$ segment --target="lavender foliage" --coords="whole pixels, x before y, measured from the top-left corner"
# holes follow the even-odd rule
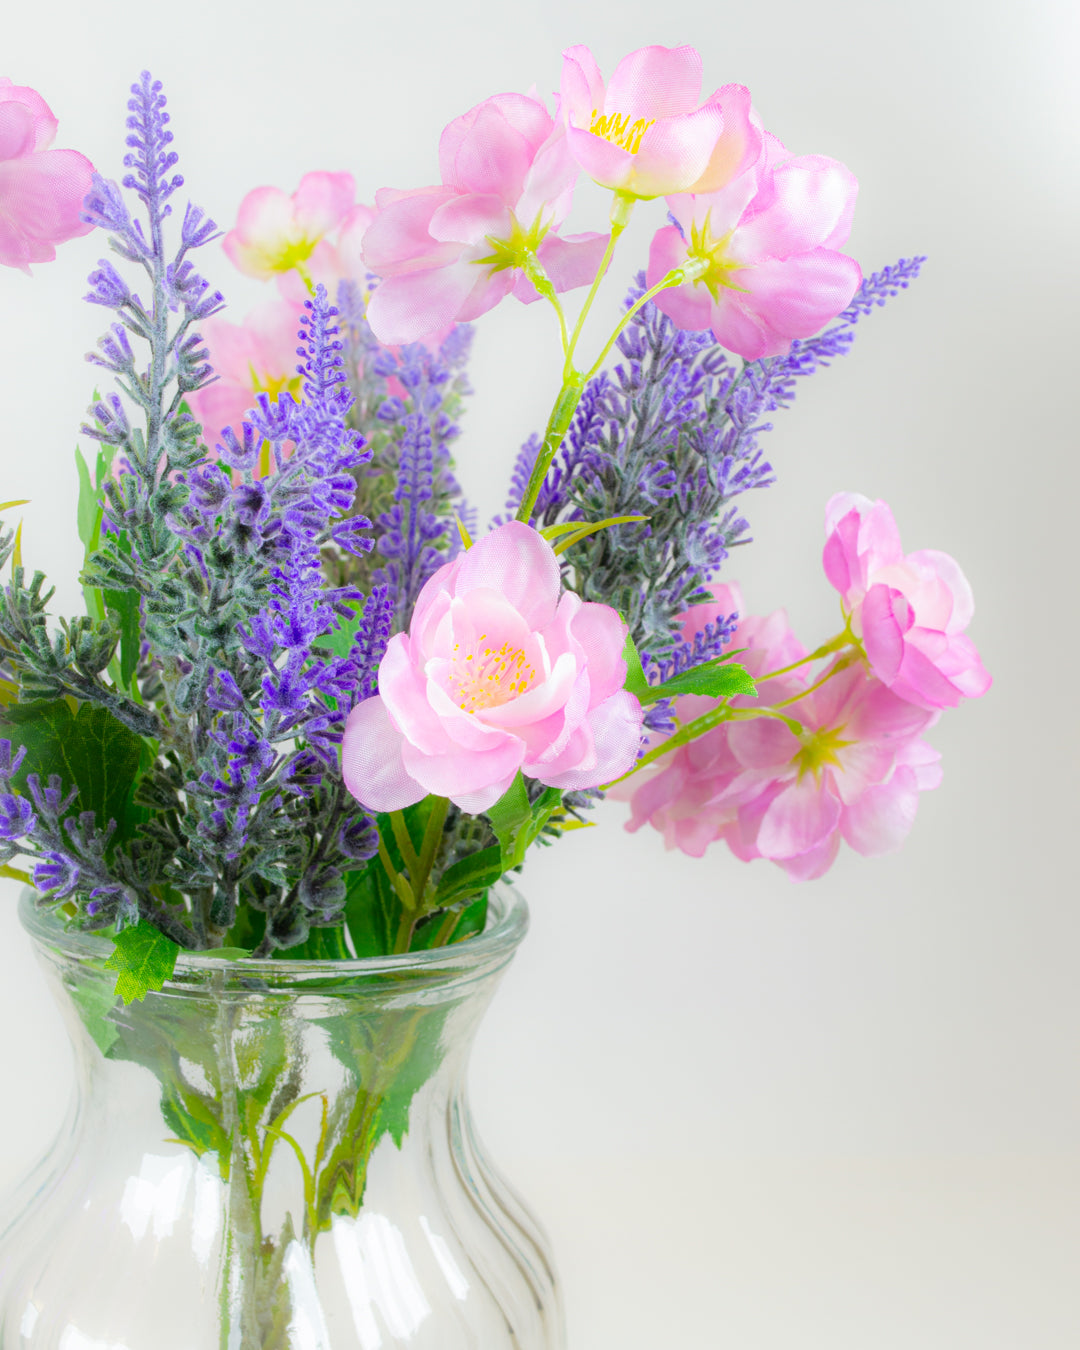
[[[195,324],[222,305],[186,255],[217,235],[214,223],[189,204],[173,251],[165,243],[170,199],[182,184],[160,86],[145,75],[132,91],[125,184],[142,208],[133,214],[119,186],[98,176],[86,205],[87,219],[111,231],[112,248],[146,275],[147,304],[107,261],[92,274],[89,301],[111,308],[118,318],[92,360],[114,373],[119,391],[97,400],[87,432],[122,457],[123,472],[107,480],[100,544],[89,556],[83,582],[110,597],[110,616],[62,621],[60,632],[49,632],[44,578],[15,567],[0,610],[4,674],[18,681],[21,702],[67,695],[103,706],[124,750],[143,764],[128,829],[75,806],[79,791],[31,773],[22,792],[12,785],[23,754],[0,739],[0,852],[34,858],[36,884],[51,900],[73,899],[86,925],[118,928],[145,918],[184,947],[218,946],[246,912],[265,915],[244,934],[264,954],[302,941],[311,927],[340,923],[346,870],[372,855],[378,843],[373,826],[345,790],[338,765],[338,746],[350,708],[375,691],[375,673],[391,629],[389,588],[326,587],[320,552],[330,545],[361,555],[371,547],[370,522],[353,511],[357,477],[372,455],[348,420],[354,399],[347,386],[336,312],[321,287],[310,303],[299,335],[303,397],[261,395],[239,432],[226,434],[220,461],[205,460],[183,397],[213,378]],[[117,678],[115,609],[134,621],[141,650],[132,679]],[[260,479],[256,468],[267,444],[274,472]],[[11,553],[12,537],[3,535],[0,554]]]
[[[925,260],[914,257],[866,278],[847,309],[821,335],[793,342],[788,355],[735,364],[709,334],[681,331],[650,302],[635,315],[617,342],[622,360],[612,372],[601,372],[586,387],[569,432],[546,477],[537,500],[534,521],[540,526],[568,520],[597,520],[625,514],[648,514],[647,523],[613,526],[575,545],[566,557],[571,583],[584,598],[612,604],[626,617],[651,682],[655,683],[717,653],[729,636],[731,623],[701,633],[689,646],[677,636],[677,616],[704,598],[732,548],[750,542],[749,526],[735,502],[745,491],[770,485],[775,476],[760,447],[760,438],[773,427],[768,415],[791,404],[799,381],[849,351],[858,319],[908,286]],[[507,513],[517,511],[540,443],[534,436],[522,448],[513,471]],[[645,291],[643,273],[625,301],[629,308]],[[660,703],[649,714],[659,730],[666,712]]]

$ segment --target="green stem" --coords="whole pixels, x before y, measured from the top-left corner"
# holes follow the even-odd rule
[[[533,467],[516,519],[528,523],[548,469],[571,423],[585,385],[585,377],[576,371],[565,378],[551,412],[541,448]]]
[[[411,878],[415,878],[419,865],[419,859],[415,849],[402,811],[394,811],[389,813],[394,837]]]
[[[437,797],[432,800],[431,811],[424,834],[418,868],[415,876],[414,891],[418,908],[422,906],[422,901],[443,834],[443,830],[449,806],[449,798]]]
[[[229,1143],[227,1174],[228,1197],[220,1295],[220,1350],[255,1350],[260,1345],[259,1312],[256,1301],[257,1266],[261,1244],[261,1221],[259,1193],[253,1187],[245,1151],[233,1047],[236,1007],[226,999],[224,992],[224,974],[214,973],[216,1009],[215,1034],[220,1080],[221,1124]]]

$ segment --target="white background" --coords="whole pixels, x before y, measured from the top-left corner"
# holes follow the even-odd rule
[[[623,807],[604,808],[600,825],[531,860],[524,880],[535,926],[482,1031],[474,1069],[475,1109],[492,1150],[549,1226],[566,1283],[572,1350],[1073,1350],[1080,1341],[1077,1038],[1076,729],[1076,371],[1079,23],[1071,3],[778,1],[765,5],[550,2],[536,11],[464,0],[451,6],[218,1],[171,5],[55,0],[4,15],[4,73],[41,90],[60,119],[60,138],[117,175],[126,87],[144,65],[165,81],[189,190],[226,227],[248,189],[268,182],[290,190],[308,169],[352,170],[365,201],[380,187],[434,182],[438,133],[448,120],[497,90],[557,87],[561,47],[586,41],[605,68],[639,45],[691,43],[703,51],[707,84],[748,83],[767,124],[794,150],[843,158],[861,179],[852,251],[869,271],[916,251],[931,255],[918,285],[862,324],[853,354],[810,382],[767,440],[780,483],[745,502],[757,542],[732,560],[752,612],[785,605],[808,645],[832,633],[836,602],[819,569],[823,504],[834,490],[853,489],[892,503],[908,549],[939,547],[962,560],[979,602],[972,633],[997,681],[988,698],[946,716],[931,737],[944,754],[945,784],[925,797],[908,847],[889,860],[843,856],[826,880],[798,887],[769,864],[740,865],[718,845],[702,862],[664,853],[658,835],[622,833]],[[26,560],[47,567],[68,613],[76,608],[72,448],[95,375],[81,363],[106,316],[77,302],[103,241],[92,236],[64,247],[57,263],[2,275],[0,499],[25,496]],[[69,1086],[64,1037],[14,917],[15,887],[4,882],[0,913],[0,1185],[23,1172],[57,1123]],[[498,509],[512,452],[544,419],[557,365],[549,315],[511,303],[480,323],[460,474],[485,513]],[[608,291],[609,314],[663,210],[642,207]],[[204,264],[241,313],[263,294],[216,255]],[[602,199],[583,190],[574,222],[601,229]]]

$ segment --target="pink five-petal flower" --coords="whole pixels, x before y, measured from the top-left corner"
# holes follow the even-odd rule
[[[764,717],[725,723],[657,761],[658,769],[646,770],[640,783],[632,779],[630,830],[649,822],[664,834],[667,845],[700,857],[709,843],[722,838],[743,861],[766,856],[780,865],[796,880],[821,876],[835,859],[842,839],[867,856],[898,848],[914,820],[919,792],[939,784],[938,754],[917,737],[935,715],[900,700],[857,665],[841,670],[819,688],[797,697],[811,679],[807,666],[767,680],[768,670],[780,670],[807,655],[780,612],[765,618],[742,618],[733,636],[732,646],[746,649],[738,658],[758,679],[759,706],[780,703],[804,728],[799,737],[780,718]],[[738,591],[725,586],[716,591],[717,606],[699,606],[689,612],[686,631],[738,606]],[[712,707],[712,700],[683,698],[676,707],[681,722]],[[740,698],[735,704],[750,707],[756,701]]]
[[[551,545],[527,525],[512,521],[484,537],[428,580],[416,603],[409,631],[392,637],[379,670],[379,694],[357,705],[348,718],[342,748],[343,775],[351,793],[370,810],[385,811],[403,808],[434,792],[472,813],[486,810],[508,789],[518,771],[549,785],[569,789],[591,788],[629,770],[640,745],[642,711],[637,699],[623,689],[625,626],[614,610],[561,590],[559,566]]]
[[[238,428],[246,412],[254,406],[257,393],[267,393],[272,399],[286,391],[298,396],[301,386],[297,355],[298,335],[302,306],[282,300],[268,302],[251,311],[241,324],[233,324],[219,317],[207,319],[201,329],[217,379],[212,383],[187,395],[193,414],[202,424],[204,442],[213,449],[225,427]]]
[[[753,118],[748,90],[738,85],[724,86],[698,107],[701,84],[701,58],[694,48],[685,46],[672,49],[656,46],[639,49],[621,60],[606,87],[596,61],[586,46],[573,46],[563,53],[560,105],[571,153],[586,173],[601,185],[636,198],[715,191],[759,158],[762,138]]]
[[[378,215],[362,239],[364,263],[383,280],[369,301],[367,316],[376,337],[386,346],[414,341],[451,324],[480,317],[511,292],[526,303],[539,297],[521,268],[525,253],[533,251],[557,291],[564,291],[591,282],[600,264],[608,237],[593,233],[560,237],[556,230],[569,211],[577,169],[568,151],[565,136],[539,101],[521,94],[500,94],[485,101],[448,125],[439,143],[443,184],[404,192],[384,188],[376,196]]]
[[[296,192],[290,196],[275,187],[256,188],[246,195],[239,209],[236,227],[225,235],[224,248],[231,261],[245,274],[264,279],[306,264],[319,242],[341,225],[353,207],[355,196],[354,180],[350,173],[310,172],[302,178]]]
[[[749,360],[788,353],[792,339],[810,336],[847,306],[861,281],[859,264],[839,251],[850,230],[857,190],[856,178],[839,162],[820,156],[787,157],[780,143],[769,136],[767,154],[758,163],[718,192],[694,196],[672,196],[668,203],[678,224],[658,230],[651,245],[647,281],[654,286],[672,269],[690,264],[700,272],[694,281],[659,293],[655,302],[679,327],[694,330],[711,329],[720,344]]]
[[[957,705],[963,698],[981,696],[992,684],[972,641],[964,633],[975,610],[970,585],[955,560],[945,553],[925,549],[905,556],[892,512],[884,501],[872,502],[857,494],[841,493],[832,498],[826,508],[826,542],[823,559],[827,578],[839,593],[854,634],[861,639],[872,672],[902,699],[931,710]]]
[[[728,744],[729,725],[724,723],[664,757],[612,790],[610,795],[631,802],[631,818],[626,827],[633,832],[648,822],[664,834],[666,845],[700,858],[709,843],[723,838],[740,858],[759,856],[755,850],[747,851],[741,841],[739,810],[745,798],[753,801],[761,795],[762,785],[732,754]],[[759,698],[738,697],[731,701],[736,707],[752,707],[779,702],[804,690],[809,679],[805,666],[771,680],[765,678],[768,672],[785,668],[807,656],[806,649],[794,634],[782,609],[768,616],[743,616],[743,601],[738,585],[730,584],[713,588],[713,601],[694,606],[681,617],[683,639],[689,641],[708,624],[733,613],[741,616],[729,645],[734,650],[742,649],[737,659],[759,682]],[[676,701],[675,714],[683,725],[715,707],[715,699],[687,694]]]
[[[28,87],[15,85],[4,76],[0,80],[0,263],[30,272],[29,264],[55,259],[55,245],[89,232],[93,227],[80,218],[83,201],[91,186],[94,169],[88,158],[73,150],[49,150],[58,123],[40,94]]]

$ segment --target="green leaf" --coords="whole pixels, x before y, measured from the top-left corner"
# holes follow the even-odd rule
[[[650,517],[642,515],[625,515],[608,518],[594,523],[577,522],[576,531],[554,546],[555,554],[561,554],[580,541],[606,528],[623,523],[642,522],[647,521]]]
[[[79,980],[70,985],[68,991],[75,1007],[87,1031],[104,1055],[108,1055],[120,1033],[115,1023],[109,1015],[117,1003],[117,997],[111,981],[106,977],[102,979]]]
[[[8,705],[0,709],[0,735],[12,741],[13,747],[26,746],[28,754],[14,782],[22,790],[28,773],[37,772],[44,781],[51,774],[58,774],[67,790],[74,786],[79,793],[72,812],[93,811],[99,828],[114,820],[118,826],[112,842],[131,837],[144,812],[133,804],[134,787],[143,761],[144,742],[99,704],[78,704],[75,712],[67,698]]]
[[[532,810],[523,776],[519,769],[508,791],[484,813],[490,821],[501,846],[504,858],[515,855],[519,834],[531,819]]]
[[[753,679],[745,668],[724,658],[717,658],[690,669],[656,686],[648,686],[646,695],[637,695],[643,704],[649,704],[661,699],[686,694],[692,694],[720,698],[739,696],[756,697],[757,691]]]
[[[379,864],[374,861],[363,870],[344,874],[347,890],[344,912],[346,924],[358,958],[388,955],[392,952],[403,910],[402,903]]]
[[[353,611],[352,616],[348,619],[338,616],[338,627],[315,640],[313,646],[331,651],[338,659],[347,656],[352,647],[355,636],[362,621],[364,605]]]
[[[116,992],[126,1004],[144,999],[148,992],[160,990],[173,972],[180,949],[178,945],[145,920],[140,920],[138,924],[125,929],[116,936],[114,949],[105,963],[106,968],[117,972]]]
[[[437,946],[449,946],[477,933],[482,932],[486,922],[488,903],[488,897],[486,891],[459,910],[439,911],[427,916],[417,925],[409,951],[426,950]],[[437,944],[436,940],[445,929],[451,917],[455,921],[442,942]]]
[[[252,954],[249,949],[238,947],[224,947],[204,950],[197,953],[200,957],[217,960],[231,961],[240,960],[248,957]]]
[[[461,859],[445,871],[440,879],[434,901],[434,908],[444,908],[454,903],[485,891],[502,877],[504,871],[502,847],[496,844]]]
[[[644,673],[640,655],[632,638],[628,632],[622,655],[627,667],[627,672],[624,689],[637,697],[641,702],[645,702],[651,690]]]
[[[102,512],[96,485],[91,478],[88,466],[80,448],[76,447],[75,456],[79,482],[79,492],[77,512],[77,522],[79,537],[87,552],[97,546]]]
[[[138,592],[133,590],[105,591],[103,595],[105,606],[108,612],[116,621],[120,631],[120,661],[119,682],[125,687],[129,686],[137,665],[141,648],[140,597]]]

